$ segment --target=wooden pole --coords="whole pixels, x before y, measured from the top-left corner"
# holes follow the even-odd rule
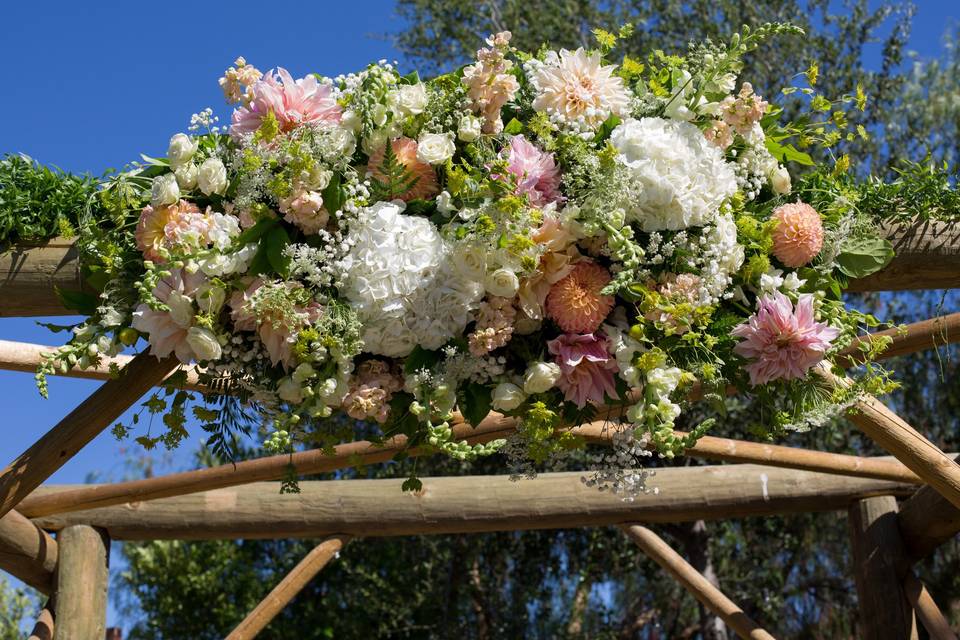
[[[848,519],[850,530],[854,571],[859,603],[861,637],[865,640],[900,640],[904,638],[917,638],[916,625],[912,609],[907,602],[898,573],[898,565],[903,554],[903,547],[896,521],[897,505],[896,498],[889,496],[878,496],[858,501],[849,508]]]
[[[24,243],[14,246],[0,254],[0,317],[11,316],[30,316],[71,315],[77,312],[66,309],[55,290],[78,291],[85,288],[82,282],[79,255],[72,239],[56,238],[44,243]]]
[[[883,337],[889,337],[891,342],[887,349],[881,353],[877,359],[884,360],[960,342],[960,312],[905,325],[901,330],[896,328],[875,332],[857,338],[855,342],[843,350],[837,364],[842,367],[854,366],[861,362],[859,345]]]
[[[174,358],[158,359],[144,352],[131,361],[121,377],[106,382],[48,432],[5,468],[0,474],[0,517],[12,509],[28,494],[48,478],[83,447],[106,428],[146,392],[166,377],[180,363]]]
[[[54,539],[17,511],[10,511],[0,519],[0,567],[32,587],[47,595],[53,594],[55,585],[55,573],[58,557],[58,545]]]
[[[911,564],[926,558],[942,544],[953,538],[960,530],[960,510],[934,489],[925,485],[901,504],[897,518],[907,557]]]
[[[912,571],[908,571],[903,581],[903,589],[909,603],[932,640],[958,640],[956,635],[924,585]]]
[[[44,607],[40,612],[28,640],[53,640],[54,634],[54,619],[53,615],[55,604],[52,598],[48,600]]]
[[[300,482],[300,494],[280,494],[279,483],[260,483],[152,501],[48,516],[34,520],[37,525],[53,531],[75,524],[87,524],[107,529],[116,540],[320,537],[341,534],[360,536],[396,536],[613,525],[628,522],[679,522],[844,509],[854,500],[874,495],[909,494],[915,485],[753,465],[716,465],[658,469],[648,483],[660,493],[640,494],[632,502],[610,492],[602,492],[583,483],[584,472],[542,474],[533,480],[511,481],[509,476],[479,476],[424,478],[422,492],[402,492],[403,479],[312,481]],[[37,492],[60,490],[64,487],[45,487]]]
[[[250,640],[260,633],[320,571],[332,558],[337,557],[344,544],[349,540],[349,536],[334,536],[322,542],[316,547],[288,574],[226,638],[226,640]]]
[[[904,224],[881,224],[881,232],[894,246],[895,256],[889,265],[879,272],[865,278],[851,280],[848,291],[884,291],[936,289],[960,287],[960,227],[950,222],[923,220]]]
[[[56,620],[54,640],[102,640],[105,636],[109,553],[110,541],[106,533],[89,526],[79,525],[66,528],[59,533],[60,557],[54,620]]]
[[[650,557],[669,573],[693,596],[702,604],[718,616],[741,637],[753,640],[773,640],[773,636],[751,619],[737,604],[732,601],[651,530],[639,525],[624,525],[620,528]]]

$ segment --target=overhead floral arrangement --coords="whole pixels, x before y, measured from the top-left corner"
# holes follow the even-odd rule
[[[770,405],[771,429],[800,428],[845,407],[855,392],[882,390],[887,378],[874,367],[849,391],[832,390],[813,374],[873,319],[846,308],[839,297],[846,279],[878,271],[892,256],[889,246],[838,201],[820,212],[792,191],[789,163],[811,164],[808,146],[831,147],[846,137],[867,132],[849,130],[847,113],[863,106],[860,93],[833,99],[815,93],[815,68],[801,76],[807,86],[785,90],[806,101],[807,113],[793,122],[781,122],[782,109],[738,77],[742,56],[772,35],[798,35],[790,26],[767,25],[722,44],[694,44],[683,57],[654,52],[646,60],[614,59],[618,35],[597,30],[598,48],[527,53],[511,48],[509,31],[490,37],[471,65],[427,81],[383,61],[344,77],[294,77],[282,67],[264,73],[240,57],[219,81],[234,114],[223,131],[209,109],[170,139],[167,156],[110,179],[98,196],[111,215],[80,239],[101,295],[69,342],[42,365],[39,377],[68,367],[89,367],[144,338],[151,353],[200,367],[200,382],[256,409],[270,449],[287,452],[302,443],[326,447],[344,437],[343,424],[324,420],[336,412],[378,425],[381,438],[403,433],[410,441],[464,459],[506,448],[516,460],[535,465],[579,442],[561,427],[587,421],[604,405],[631,427],[619,436],[598,481],[626,492],[642,489],[641,457],[653,446],[666,456],[681,452],[710,427],[710,420],[679,438],[673,426],[691,399],[719,399],[729,387],[757,395]],[[145,410],[165,414],[166,432],[139,435],[145,445],[180,442],[188,408],[215,433],[227,418],[222,406],[181,391],[153,396]],[[455,410],[475,425],[491,410],[517,417],[518,430],[510,440],[470,446],[451,437]]]

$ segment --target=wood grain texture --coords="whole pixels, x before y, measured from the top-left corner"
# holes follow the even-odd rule
[[[895,257],[888,266],[879,272],[865,278],[851,281],[849,291],[889,291],[952,288],[960,287],[960,225],[939,221],[919,221],[905,224],[886,224],[881,226],[882,234],[890,240],[894,247]]]
[[[59,533],[60,556],[57,591],[55,601],[55,640],[101,640],[105,637],[108,576],[108,567],[110,542],[106,534],[86,525],[70,526]]]
[[[107,381],[63,419],[6,467],[0,474],[0,516],[5,514],[77,453],[84,446],[105,429],[145,393],[166,377],[179,364],[175,358],[159,359],[145,353],[134,358],[119,378]]]
[[[47,595],[51,595],[55,587],[55,574],[58,557],[58,545],[54,539],[18,512],[14,510],[9,512],[0,519],[0,568],[21,580],[32,587]]]
[[[393,536],[601,526],[633,522],[676,522],[845,509],[856,499],[877,495],[906,495],[914,489],[910,484],[751,465],[725,465],[660,469],[648,483],[660,493],[637,496],[633,503],[584,484],[582,472],[542,474],[535,479],[516,482],[505,476],[478,476],[423,478],[423,490],[415,493],[401,491],[402,479],[376,480],[301,481],[301,494],[279,494],[279,483],[258,483],[177,497],[35,518],[34,522],[43,528],[55,531],[74,524],[88,524],[106,529],[117,540],[319,537],[341,534],[357,536]],[[65,490],[63,486],[42,487],[37,493]]]
[[[916,623],[913,612],[902,589],[898,566],[901,562],[903,547],[896,521],[897,501],[893,496],[878,496],[858,501],[849,508],[848,517],[852,549],[853,567],[858,596],[860,619],[860,637],[864,640],[901,640],[905,638],[917,638]]]
[[[907,574],[903,581],[903,589],[908,602],[932,640],[957,640],[957,636],[951,628],[947,620],[924,585],[911,570]]]
[[[703,605],[718,616],[741,637],[753,640],[773,640],[774,636],[762,628],[743,611],[741,607],[732,601],[674,550],[661,538],[647,528],[637,525],[629,525],[620,527],[644,552],[667,572]]]
[[[50,598],[38,615],[37,620],[27,640],[53,640],[54,634],[54,601]]]
[[[325,540],[307,554],[257,606],[226,638],[226,640],[251,640],[259,634],[320,571],[332,559],[336,557],[349,539],[347,536],[335,536]]]
[[[906,556],[912,562],[918,562],[931,554],[942,544],[953,538],[960,530],[960,510],[932,487],[924,486],[901,504],[897,518],[898,524],[905,547]]]
[[[69,315],[77,313],[65,308],[56,293],[57,288],[68,291],[83,290],[78,252],[72,239],[57,238],[44,243],[25,243],[13,246],[0,253],[0,317],[27,316]]]

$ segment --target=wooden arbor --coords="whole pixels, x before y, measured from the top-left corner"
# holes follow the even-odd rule
[[[111,485],[51,486],[43,483],[72,456],[175,368],[177,363],[144,355],[116,359],[127,367],[122,378],[109,380],[107,367],[71,374],[108,381],[0,473],[0,567],[51,597],[33,636],[88,640],[103,638],[110,540],[300,537],[325,538],[227,638],[253,638],[351,538],[617,525],[653,559],[743,638],[773,637],[645,525],[698,520],[833,510],[847,510],[865,638],[915,638],[918,620],[935,639],[956,637],[910,567],[960,531],[960,466],[880,402],[866,397],[851,411],[851,421],[895,457],[868,458],[710,437],[701,438],[688,455],[734,464],[663,469],[656,475],[660,494],[628,502],[583,486],[577,473],[553,473],[519,484],[502,477],[425,478],[422,492],[401,493],[399,480],[304,481],[301,494],[278,494],[275,481],[285,476],[292,461],[298,473],[310,474],[386,460],[405,444],[401,437],[379,447],[368,442],[343,443],[332,456],[310,451]],[[960,232],[938,222],[886,228],[898,256],[882,273],[854,283],[852,289],[866,291],[960,287]],[[75,252],[69,242],[56,241],[39,246],[14,248],[0,257],[0,316],[62,314],[53,287],[82,288]],[[905,333],[888,332],[894,341],[888,357],[960,341],[960,313],[910,325]],[[0,341],[0,368],[32,372],[46,347]],[[493,440],[514,430],[514,420],[493,413],[477,425],[457,424],[456,437],[471,441]],[[616,426],[601,421],[573,428],[592,442],[607,442]],[[855,352],[850,351],[846,364],[855,364]]]

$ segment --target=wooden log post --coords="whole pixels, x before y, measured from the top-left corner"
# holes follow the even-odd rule
[[[226,640],[250,640],[260,633],[320,571],[331,559],[337,556],[345,543],[349,540],[349,536],[334,536],[324,541],[308,553],[259,604],[226,638]]]
[[[858,338],[842,352],[837,364],[843,367],[853,366],[861,362],[859,345],[883,338],[890,338],[890,345],[877,357],[879,361],[960,342],[960,312],[905,325],[901,328],[894,328],[867,334]]]
[[[115,540],[273,538],[295,537],[313,538],[344,534],[361,537],[459,533],[613,525],[628,522],[683,522],[842,509],[858,498],[887,494],[908,495],[915,485],[753,465],[718,465],[659,469],[649,482],[660,494],[640,494],[631,502],[609,492],[600,492],[582,482],[583,472],[540,474],[536,479],[514,482],[507,476],[479,476],[424,478],[422,492],[402,492],[403,479],[303,481],[297,494],[279,494],[279,483],[258,483],[190,495],[42,517],[33,522],[48,530],[59,530],[74,524],[88,524],[106,529]],[[46,487],[38,492],[62,490],[62,487]]]
[[[85,525],[70,526],[59,533],[60,557],[55,608],[55,640],[102,640],[105,635],[110,540],[105,532]]]
[[[917,638],[916,622],[902,587],[898,569],[903,555],[903,547],[896,521],[897,505],[896,498],[889,496],[877,496],[858,501],[849,508],[848,517],[851,538],[853,566],[860,610],[860,636],[865,640],[900,640],[904,638]]]
[[[71,315],[77,312],[66,309],[55,290],[78,291],[84,289],[81,274],[79,254],[72,239],[56,238],[44,243],[34,244],[24,243],[11,247],[0,254],[0,317],[23,316]]]
[[[46,603],[44,607],[38,615],[37,620],[27,640],[53,640],[54,634],[54,614],[55,602],[51,597]]]
[[[693,596],[702,604],[717,615],[743,638],[754,640],[773,640],[774,636],[767,632],[748,616],[737,604],[732,601],[651,530],[639,525],[626,525],[620,527],[643,551],[647,555],[669,573]]]
[[[944,221],[921,220],[909,223],[889,224],[881,225],[881,233],[894,245],[895,257],[888,266],[873,275],[850,281],[848,291],[886,291],[935,289],[960,287],[960,226]]]
[[[42,483],[115,420],[145,393],[165,378],[180,363],[172,357],[159,360],[146,352],[132,360],[120,377],[106,382],[28,449],[0,472],[0,517],[15,507],[22,499]]]
[[[948,622],[924,585],[911,570],[907,572],[902,585],[907,600],[932,640],[957,640],[957,636],[951,628]]]
[[[960,530],[960,510],[932,487],[924,486],[902,503],[897,518],[908,561],[914,563],[926,558],[942,544],[953,538]]]
[[[6,571],[42,593],[49,595],[53,593],[55,586],[55,573],[58,557],[58,545],[54,539],[17,511],[10,511],[0,519],[0,568]]]

